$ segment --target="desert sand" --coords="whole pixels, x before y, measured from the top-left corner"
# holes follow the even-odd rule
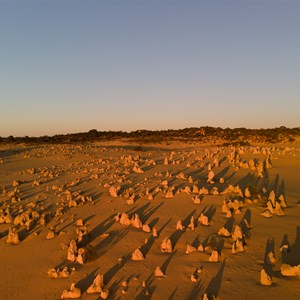
[[[0,299],[51,299],[70,298],[93,299],[252,299],[300,299],[300,147],[284,145],[232,147],[215,147],[191,145],[153,145],[138,147],[115,143],[115,145],[94,143],[86,145],[2,145],[0,151]]]

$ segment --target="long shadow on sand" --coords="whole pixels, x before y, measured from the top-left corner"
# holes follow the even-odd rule
[[[168,300],[173,300],[175,296],[178,289],[178,284],[176,287],[168,298]]]
[[[214,178],[215,178],[215,180],[219,181],[219,179],[225,176],[230,169],[230,167],[228,166],[226,167],[218,173],[216,174]]]
[[[211,221],[216,212],[216,209],[214,205],[212,205],[209,207],[205,206],[202,210],[199,215],[196,219],[198,219],[200,216],[202,212],[203,214],[203,215],[207,216],[209,222]]]
[[[75,285],[79,288],[83,294],[93,282],[97,274],[97,270],[99,269],[98,266],[95,270],[90,273],[84,278],[79,281],[77,281],[79,282]]]
[[[131,228],[127,227],[121,230],[114,230],[109,233],[109,236],[93,247],[90,246],[86,247],[90,250],[91,254],[91,260],[95,260],[99,258],[99,257],[103,255],[126,236],[130,230],[130,229]]]
[[[141,249],[140,249],[144,256],[145,257],[150,250],[154,243],[156,239],[155,237],[151,236],[150,238],[149,236],[147,243],[141,246]]]
[[[113,299],[112,300],[116,298],[116,294],[122,282],[123,282],[125,278],[123,275],[119,280],[115,280],[111,285],[109,288],[110,292],[110,293],[109,299]],[[117,297],[117,299],[120,299],[120,297]]]
[[[217,298],[218,295],[221,287],[222,279],[223,274],[225,266],[225,260],[224,260],[221,265],[217,273],[211,280],[205,292],[209,298],[209,299],[213,299],[213,297]]]
[[[170,218],[158,231],[158,234],[159,236],[168,225],[172,220],[172,218]]]
[[[115,222],[114,218],[115,214],[113,214],[107,218],[98,225],[93,229],[91,231],[89,234],[89,243],[93,242],[96,238],[98,238],[101,234],[106,232]]]
[[[136,296],[135,300],[138,300],[151,299],[156,288],[157,287],[153,285],[154,279],[155,279],[153,273],[151,273],[151,275],[147,278],[145,282],[147,287],[142,289],[142,291]],[[147,294],[148,292],[148,296]]]
[[[292,265],[290,266],[295,266],[300,264],[300,226],[297,226],[296,230],[296,238],[294,242],[290,247],[288,252],[282,252],[282,263]],[[287,233],[286,236],[286,241],[287,239]]]
[[[232,217],[230,217],[225,223],[223,227],[229,231],[230,232],[232,232],[234,223],[234,218]]]
[[[252,173],[248,173],[247,175],[240,179],[237,183],[239,186],[243,191],[245,190],[247,186],[251,185],[252,186],[257,186],[260,179],[253,174]]]
[[[146,204],[138,208],[132,208],[126,212],[127,214],[131,215],[138,214],[140,218],[143,223],[146,223],[151,216],[165,203],[163,202],[160,203],[154,207],[149,208],[150,204],[151,203],[146,203]],[[157,222],[159,219],[157,218],[151,221],[152,226],[154,226]],[[149,226],[151,227],[150,224]]]
[[[176,230],[171,234],[170,239],[172,243],[173,249],[174,249],[177,243],[184,233],[184,231],[180,230]],[[186,229],[188,225],[192,216],[195,214],[196,210],[193,210],[184,220],[182,223],[182,224]]]
[[[168,273],[167,272],[167,269],[172,259],[175,255],[177,251],[173,251],[175,252],[172,252],[161,266],[161,269],[164,274]]]
[[[123,268],[126,263],[130,260],[131,255],[129,254],[122,257],[122,261],[117,263],[110,268],[104,275],[104,281],[105,285],[109,283],[113,277],[117,274],[117,272]]]
[[[278,173],[275,177],[273,182],[269,185],[268,189],[269,191],[273,190],[276,196],[280,196],[278,195],[279,179],[279,175]]]
[[[263,268],[267,274],[268,276],[272,277],[272,263],[271,263],[268,255],[271,253],[275,254],[275,245],[274,238],[269,238],[266,243],[265,252],[265,254]]]
[[[244,235],[248,238],[250,237],[250,230],[253,229],[249,226],[251,226],[251,210],[248,208],[245,212],[245,213],[240,223],[240,226]]]
[[[200,279],[199,282],[198,282],[194,284],[192,289],[187,298],[186,299],[192,300],[196,300],[201,299],[200,297],[200,293],[202,288],[202,284]]]
[[[285,182],[286,181],[282,180],[280,186],[278,188],[278,196],[283,195],[285,198]]]

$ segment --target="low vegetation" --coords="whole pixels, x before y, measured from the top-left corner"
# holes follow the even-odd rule
[[[87,132],[67,134],[63,134],[51,136],[29,137],[30,136],[20,137],[11,136],[7,137],[0,137],[0,143],[49,143],[53,144],[68,143],[80,143],[100,141],[125,140],[129,142],[134,142],[146,144],[167,142],[196,142],[227,146],[228,145],[248,145],[258,143],[267,143],[269,144],[283,142],[294,142],[300,135],[300,127],[294,128],[287,128],[283,126],[277,128],[267,129],[228,128],[212,127],[195,127],[176,130],[171,129],[167,130],[154,131],[148,130],[139,130],[130,132],[120,131],[100,131],[93,129]]]

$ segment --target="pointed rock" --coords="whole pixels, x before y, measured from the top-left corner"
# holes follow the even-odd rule
[[[182,225],[182,221],[180,220],[178,220],[176,226],[176,230],[184,231],[182,230],[184,230],[184,226]]]
[[[153,227],[152,232],[152,236],[154,237],[158,237],[158,235],[156,227]]]
[[[161,251],[164,253],[172,253],[173,249],[172,248],[172,244],[169,238],[166,237],[162,242],[161,247]]]
[[[87,292],[88,294],[95,293],[101,293],[103,290],[104,285],[103,280],[103,275],[98,274],[94,280],[91,286],[89,286],[88,290],[87,288]]]
[[[81,291],[80,289],[75,287],[75,283],[72,283],[70,289],[68,290],[64,290],[61,296],[61,299],[73,299],[80,298],[81,296]]]
[[[261,270],[260,283],[263,285],[267,286],[271,286],[272,284],[272,280],[270,276],[266,273],[265,269],[263,269]]]
[[[138,248],[133,252],[132,256],[132,260],[136,261],[140,261],[145,259],[144,256],[140,250],[140,248]]]
[[[190,222],[188,226],[188,228],[190,228],[192,230],[196,229],[195,228],[194,217],[192,216],[190,220]]]
[[[142,227],[142,230],[147,233],[150,233],[151,231],[151,230],[148,224],[144,224]]]
[[[161,278],[166,276],[164,275],[166,274],[164,274],[159,266],[158,265],[155,269],[154,273],[155,277]]]
[[[6,241],[6,243],[12,244],[16,245],[20,243],[20,242],[17,230],[15,227],[11,227],[9,230],[8,237]]]
[[[283,276],[296,277],[300,277],[300,264],[296,266],[292,266],[287,264],[282,264],[281,267],[281,273]]]
[[[121,217],[120,218],[120,224],[126,226],[132,225],[131,224],[131,220],[129,219],[129,215],[125,213],[122,213]]]
[[[189,244],[188,243],[187,248],[185,254],[189,254],[196,251],[196,248],[192,246]]]
[[[138,214],[136,214],[135,213],[134,218],[132,222],[133,227],[137,228],[139,229],[143,227],[142,221],[140,219]]]
[[[74,262],[76,261],[77,251],[77,245],[75,240],[71,240],[70,244],[69,245],[67,257],[68,260]]]
[[[224,227],[223,227],[218,231],[218,235],[220,235],[226,237],[230,237],[231,235],[232,234],[228,231],[229,230]]]
[[[219,252],[217,250],[213,250],[210,257],[209,258],[209,262],[219,262],[220,260],[219,256]]]
[[[79,264],[83,264],[82,265],[86,263],[88,259],[88,254],[86,249],[84,248],[79,248],[78,252],[78,256],[77,256],[76,260]]]

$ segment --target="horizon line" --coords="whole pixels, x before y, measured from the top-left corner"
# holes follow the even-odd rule
[[[286,129],[300,129],[300,126],[294,127],[288,127],[284,125],[279,126],[275,127],[261,127],[257,128],[237,127],[228,127],[212,126],[206,125],[204,126],[196,127],[194,126],[174,129],[170,128],[166,129],[145,129],[128,130],[130,131],[124,130],[99,130],[95,128],[85,131],[72,132],[60,133],[49,134],[37,135],[31,136],[33,135],[23,135],[19,136],[11,134],[10,135],[2,136],[0,134],[0,138],[7,138],[11,137],[16,138],[27,138],[25,137],[32,138],[51,137],[58,136],[71,135],[88,133],[94,131],[96,131],[102,133],[125,133],[127,134],[141,132],[156,132],[175,131],[179,131],[189,129],[200,129],[211,128],[225,130],[227,129],[232,130],[244,129],[249,130],[263,130]]]

